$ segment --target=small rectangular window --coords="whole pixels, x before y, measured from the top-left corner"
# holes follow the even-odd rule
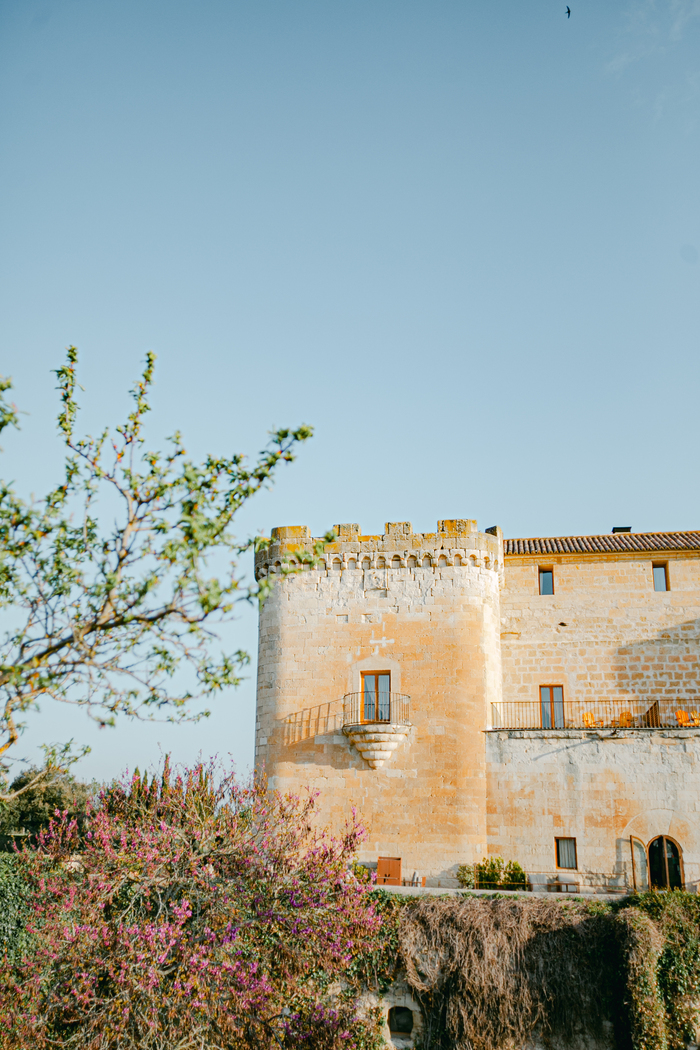
[[[553,595],[554,591],[553,584],[553,570],[549,569],[539,569],[539,591],[540,595]]]
[[[668,568],[667,563],[658,563],[653,565],[653,569],[654,591],[669,591],[668,580]]]
[[[543,729],[561,728],[565,727],[564,715],[563,686],[559,685],[540,686],[541,725]]]
[[[390,672],[366,672],[362,674],[363,696],[363,720],[369,722],[390,720],[391,696]]]
[[[555,838],[556,845],[557,867],[562,869],[577,870],[576,838]]]

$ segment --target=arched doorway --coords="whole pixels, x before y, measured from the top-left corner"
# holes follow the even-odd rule
[[[649,843],[648,847],[649,869],[649,879],[652,889],[683,889],[682,853],[679,846],[674,840],[667,836],[658,836]]]
[[[675,889],[682,889],[684,885],[684,877],[682,851],[677,841],[666,835],[660,835],[651,840],[647,846],[638,838],[631,836],[630,840],[632,851],[634,886],[637,891],[642,892],[652,889],[660,890]]]

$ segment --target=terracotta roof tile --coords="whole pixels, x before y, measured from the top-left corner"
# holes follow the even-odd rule
[[[683,532],[643,533],[621,533],[587,536],[504,539],[504,554],[511,556],[541,554],[588,554],[645,551],[653,552],[691,550],[700,551],[700,531]]]

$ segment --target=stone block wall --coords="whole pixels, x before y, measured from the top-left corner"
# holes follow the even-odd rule
[[[630,836],[636,836],[646,845],[660,834],[672,837],[682,848],[686,887],[696,890],[700,879],[700,730],[568,730],[547,732],[494,730],[487,734],[489,853],[517,859],[529,873],[557,874],[555,837],[576,838],[578,870],[566,876],[579,882],[582,891],[587,887],[634,888]]]
[[[271,544],[256,555],[256,575],[279,574],[260,620],[256,763],[279,789],[320,791],[320,817],[338,831],[355,807],[370,831],[362,859],[372,863],[380,855],[402,857],[404,877],[419,874],[448,886],[459,863],[473,863],[488,853],[518,860],[528,871],[556,874],[555,837],[576,837],[581,884],[631,887],[630,834],[648,842],[661,833],[676,839],[682,848],[688,886],[700,880],[698,732],[692,729],[497,730],[508,707],[529,704],[527,725],[539,724],[539,686],[562,685],[565,712],[610,708],[639,715],[658,702],[672,718],[675,704],[700,710],[700,550],[634,551],[504,555],[500,528],[480,533],[474,520],[444,520],[433,533],[414,533],[409,522],[388,523],[382,536],[363,535],[356,523],[336,526],[338,536],[316,568],[283,578],[279,570],[315,542],[304,526],[273,529]],[[362,671],[390,672],[392,693],[410,694],[410,728],[382,768],[372,769],[344,730],[343,695],[361,692]],[[669,591],[654,591],[652,565],[667,562]],[[554,572],[554,595],[539,595],[539,569]]]
[[[363,536],[356,525],[338,526],[339,540],[325,551],[326,565],[279,580],[262,608],[260,624],[256,762],[277,789],[298,791],[307,787],[320,792],[320,818],[339,831],[354,805],[369,829],[369,838],[361,858],[373,862],[380,855],[401,856],[404,876],[417,872],[433,880],[453,874],[457,864],[477,860],[486,852],[486,779],[484,727],[489,707],[500,695],[499,627],[499,575],[502,570],[501,537],[478,532],[473,521],[444,521],[433,534],[414,534],[409,523],[389,523],[383,536]],[[343,696],[360,691],[362,671],[390,671],[392,692],[410,695],[410,732],[384,767],[372,770],[343,733]],[[313,541],[306,530],[274,529],[271,546],[256,557],[258,575],[278,569],[300,547],[309,547]]]
[[[700,701],[700,558],[695,554],[678,553],[670,556],[632,555],[508,557],[501,597],[502,627],[503,701],[537,699],[539,684],[563,683],[565,700],[625,703],[637,700]],[[655,561],[667,561],[670,590],[654,592],[652,566]],[[538,570],[542,567],[554,570],[554,595],[539,595]]]
[[[562,684],[565,714],[574,707],[596,711],[601,703],[640,714],[659,700],[672,717],[675,705],[700,708],[700,559],[696,553],[533,555],[507,557],[501,599],[502,626],[503,710],[512,712],[519,701],[528,701],[532,712],[538,711],[540,684]],[[695,884],[700,876],[699,737],[696,731],[601,730],[503,731],[488,733],[489,789],[489,852],[517,858],[528,871],[556,872],[555,836],[576,837],[580,881],[632,886],[630,834],[648,841],[662,833],[677,839],[682,846],[687,884]],[[654,591],[652,565],[667,562],[669,591]],[[551,569],[554,574],[554,595],[539,595],[539,569]]]

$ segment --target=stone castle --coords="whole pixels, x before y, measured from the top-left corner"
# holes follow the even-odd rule
[[[362,535],[357,524],[336,525],[337,537],[314,567],[285,574],[315,542],[306,527],[274,528],[269,546],[256,554],[256,578],[279,574],[260,615],[256,763],[280,791],[319,790],[321,818],[337,831],[355,808],[369,831],[361,860],[371,866],[388,857],[413,882],[456,887],[456,868],[494,854],[520,862],[533,888],[615,892],[652,886],[697,889],[700,878],[700,531],[634,534],[627,528],[596,536],[504,540],[499,527],[479,531],[474,520],[442,520],[434,533],[414,533],[409,522],[387,523],[384,535]]]

